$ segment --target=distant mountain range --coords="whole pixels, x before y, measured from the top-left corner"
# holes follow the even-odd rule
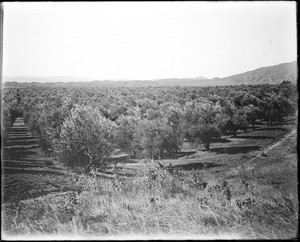
[[[266,67],[262,67],[254,70],[239,74],[219,79],[220,78],[216,78],[212,79],[213,83],[215,81],[223,84],[230,85],[236,85],[243,84],[247,85],[256,84],[278,84],[285,80],[293,83],[297,83],[297,62],[295,61],[290,63],[284,63],[272,66]]]
[[[105,87],[118,86],[213,86],[217,85],[221,86],[226,85],[239,85],[243,84],[247,85],[264,84],[278,84],[284,81],[289,81],[296,84],[297,82],[297,62],[294,61],[290,63],[284,63],[267,67],[263,67],[243,73],[222,78],[217,77],[210,79],[201,76],[194,78],[172,78],[166,79],[144,80],[104,80],[100,81],[89,78],[81,78],[69,76],[41,77],[15,76],[17,77],[4,77],[5,84],[4,85],[8,87],[13,86],[24,86],[24,84],[29,83],[40,86],[101,86]]]
[[[89,78],[80,77],[66,76],[53,76],[49,77],[37,76],[11,76],[9,77],[4,77],[4,81],[7,82],[14,82],[14,81],[22,83],[25,82],[37,82],[41,83],[52,82],[79,82],[88,81],[92,81],[95,79]]]

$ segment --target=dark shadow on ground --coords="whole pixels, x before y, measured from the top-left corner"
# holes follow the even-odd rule
[[[16,139],[16,141],[27,140],[34,140],[32,139],[36,140],[37,139],[29,135],[25,136],[26,135],[22,136],[9,137],[9,140],[7,141],[8,143],[11,139],[11,141],[15,141]]]
[[[28,158],[28,156],[32,155],[36,155],[36,152],[35,151],[27,150],[23,149],[25,150],[17,151],[18,150],[8,152],[6,151],[3,152],[3,155],[4,159],[16,160],[21,159]]]
[[[17,139],[13,140],[9,140],[5,142],[7,142],[7,146],[11,146],[18,145],[22,146],[23,144],[23,146],[28,145],[37,145],[37,141],[33,139]]]
[[[45,161],[47,162],[30,161],[18,162],[4,161],[4,169],[5,167],[18,168],[33,168],[45,167],[49,166],[53,164],[53,162]]]
[[[220,139],[215,139],[210,143],[227,143],[231,142],[231,141],[225,138],[218,138]]]
[[[282,121],[277,123],[277,125],[288,124],[292,124],[296,123],[296,118],[294,117],[290,117],[292,118],[288,118]]]
[[[27,199],[32,199],[52,193],[60,192],[73,191],[73,189],[69,188],[57,188],[49,190],[35,190],[35,188],[29,187],[25,187],[20,193],[16,194],[14,190],[10,191],[9,189],[4,193],[3,198],[3,202],[16,202]],[[28,191],[30,190],[34,190],[35,191],[29,194]]]
[[[130,163],[129,155],[125,155],[127,156],[113,157],[109,157],[104,159],[104,162],[109,163],[107,164],[112,163]],[[94,165],[96,166],[100,164],[95,163]]]
[[[49,160],[49,158],[43,157],[39,148],[38,139],[34,138],[27,130],[25,126],[19,126],[15,123],[14,127],[10,128],[8,138],[4,141],[5,145],[1,151],[3,155],[2,168],[3,186],[2,184],[3,192],[2,201],[6,202],[7,201],[14,202],[25,199],[38,197],[44,195],[55,192],[60,192],[66,189],[69,190],[74,186],[74,182],[70,181],[66,174],[62,170],[55,167],[54,162]],[[53,183],[47,182],[49,179]]]
[[[48,170],[30,170],[11,168],[3,168],[2,170],[4,174],[20,174],[24,173],[29,174],[52,174],[62,176],[66,175],[64,173]]]
[[[166,155],[166,159],[176,159],[186,156],[191,155],[197,153],[194,151],[190,151],[188,152],[179,152],[171,154],[167,156]]]
[[[256,131],[266,130],[270,130],[270,131],[274,130],[287,131],[288,131],[288,129],[281,127],[264,127],[262,128],[257,128]]]
[[[171,170],[181,169],[184,170],[191,170],[206,169],[204,168],[208,169],[213,167],[226,166],[223,164],[208,163],[204,164],[206,163],[190,163],[192,164],[181,165],[177,165],[172,167]]]
[[[274,137],[268,136],[252,136],[244,135],[242,136],[235,136],[237,137],[232,136],[229,138],[234,138],[249,139],[274,139]]]
[[[210,152],[221,154],[225,154],[223,153],[230,154],[247,153],[255,150],[259,150],[261,148],[258,146],[243,146],[241,147],[228,147],[216,148],[212,148],[211,147]]]

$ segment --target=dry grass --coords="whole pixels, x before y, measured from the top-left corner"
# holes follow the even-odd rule
[[[158,236],[178,238],[221,238],[230,236],[236,239],[281,239],[292,238],[296,236],[298,218],[296,209],[297,205],[293,203],[293,198],[283,197],[281,193],[268,185],[246,184],[240,184],[236,186],[217,181],[209,181],[206,185],[196,171],[188,177],[180,175],[176,177],[156,167],[154,163],[150,163],[144,171],[147,176],[139,177],[129,180],[110,180],[100,179],[95,176],[91,177],[82,177],[76,186],[82,188],[81,192],[68,192],[55,196],[25,201],[18,204],[18,209],[12,209],[10,205],[6,205],[3,216],[4,222],[3,231],[6,236],[21,234],[39,236],[60,236],[66,234],[88,238],[99,237],[109,239],[124,235],[136,238],[154,238]]]
[[[297,155],[295,150],[296,138],[296,133],[274,149],[267,152],[267,157],[258,157],[250,162],[236,168],[219,170],[213,168],[206,170],[181,170],[175,176],[161,169],[153,162],[149,162],[139,176],[129,179],[105,179],[94,176],[82,176],[74,186],[76,190],[67,192],[49,194],[45,196],[16,203],[2,204],[2,233],[5,239],[68,239],[72,238],[79,239],[214,239],[289,239],[296,238],[298,231],[298,211],[299,207],[297,188]]]

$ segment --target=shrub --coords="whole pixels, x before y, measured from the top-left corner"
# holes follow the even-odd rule
[[[134,138],[134,143],[133,148],[143,157],[154,159],[159,159],[164,158],[169,155],[179,150],[180,149],[181,141],[180,137],[174,130],[171,125],[166,118],[158,118],[160,119],[149,120],[145,119],[141,120],[136,129],[133,136]]]
[[[71,167],[79,166],[80,167],[85,167],[84,172],[89,171],[91,165],[96,161],[101,165],[105,165],[105,158],[109,157],[114,150],[114,146],[116,127],[115,123],[105,118],[99,110],[88,106],[76,106],[71,112],[64,122],[61,128],[61,134],[55,149],[61,161]]]

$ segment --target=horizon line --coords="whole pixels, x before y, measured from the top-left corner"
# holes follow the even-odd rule
[[[206,80],[221,79],[245,73],[259,69],[267,67],[278,66],[276,65],[286,64],[290,64],[294,62],[298,62],[295,60],[290,62],[285,62],[273,65],[260,67],[250,70],[243,72],[230,75],[229,76],[219,77],[216,76],[212,78],[208,78],[204,76],[198,75],[200,76],[188,77],[170,77],[154,78],[150,79],[128,78],[102,78],[86,77],[82,77],[70,75],[60,75],[46,76],[36,75],[38,76],[30,75],[18,75],[12,76],[8,75],[4,76],[2,81],[6,83],[5,78],[57,78],[69,78],[84,79],[91,82],[94,81],[113,81],[111,82],[120,81],[154,81],[158,80],[175,79],[199,79]],[[56,81],[59,82],[81,82],[79,81]],[[7,81],[10,82],[15,82],[13,81]],[[35,81],[30,81],[33,82],[37,82]],[[14,81],[17,82],[19,81]]]

